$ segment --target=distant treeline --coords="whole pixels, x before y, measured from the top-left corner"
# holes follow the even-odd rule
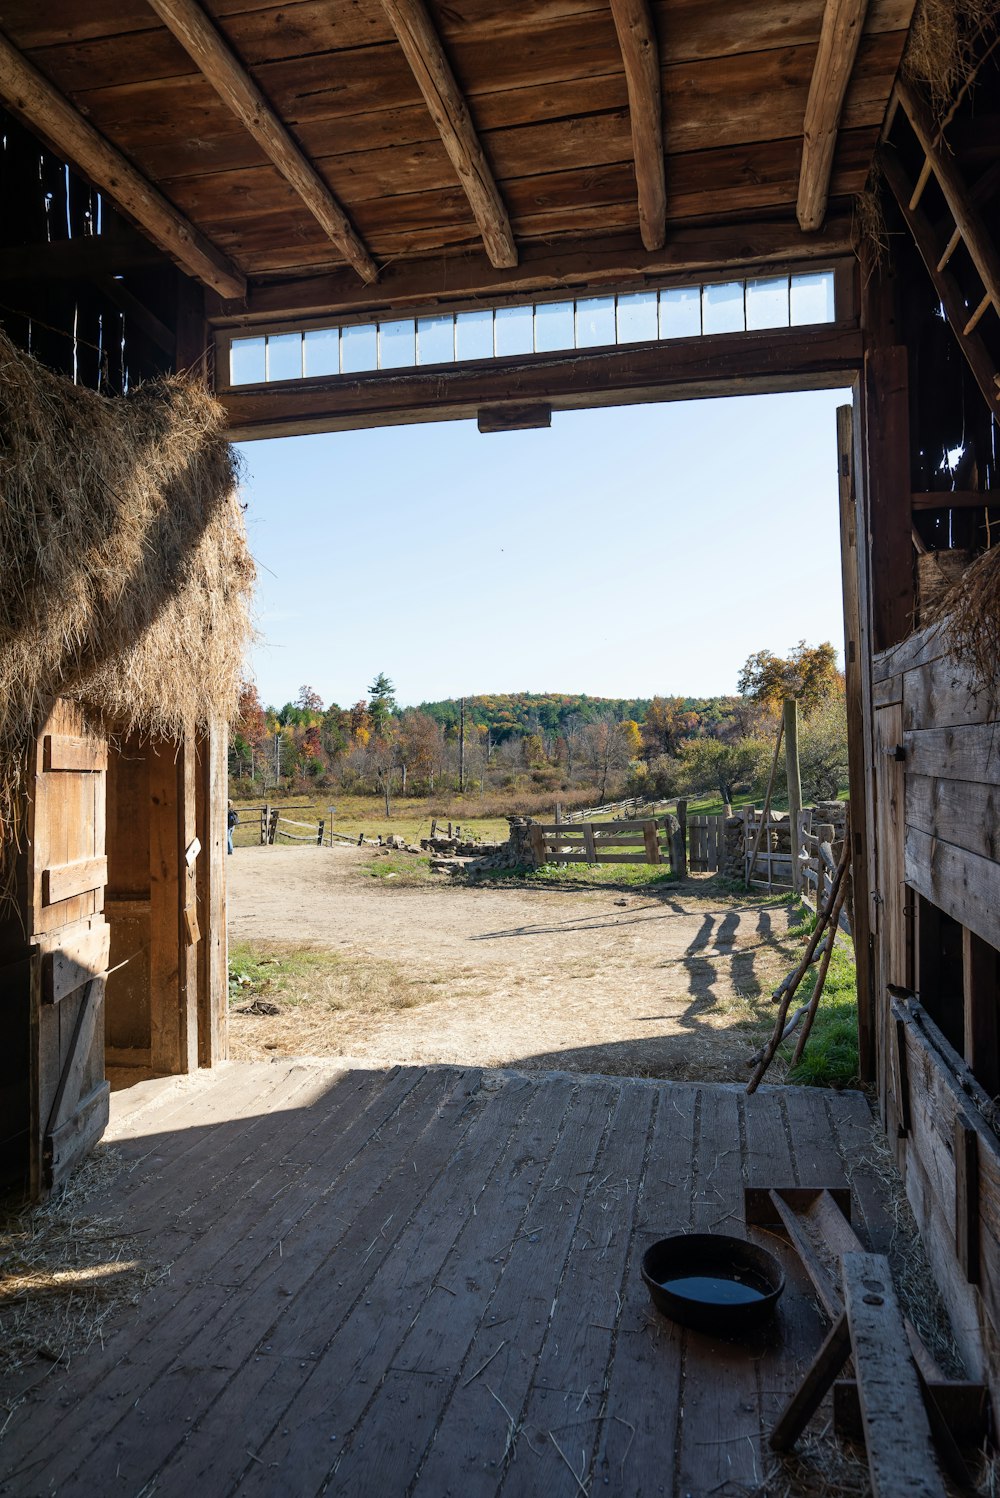
[[[619,699],[577,694],[519,692],[487,695],[474,695],[465,698],[466,723],[489,731],[495,743],[516,736],[563,734],[569,725],[583,725],[608,718],[618,721],[630,720],[642,725],[645,721],[653,698]],[[694,731],[710,732],[733,715],[739,698],[725,697],[673,697],[668,699],[675,710],[695,717]],[[418,710],[430,717],[448,733],[458,726],[461,713],[461,698],[420,703]]]

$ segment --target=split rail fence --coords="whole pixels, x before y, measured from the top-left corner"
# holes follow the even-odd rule
[[[532,851],[537,864],[590,864],[629,863],[658,864],[670,858],[669,836],[663,819],[649,818],[635,821],[621,820],[572,824],[558,823],[549,824],[533,823],[530,828]]]

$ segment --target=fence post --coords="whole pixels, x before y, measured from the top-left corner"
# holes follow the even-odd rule
[[[677,873],[679,878],[686,879],[688,872],[688,860],[687,839],[688,835],[687,822],[687,812],[688,802],[686,798],[682,798],[677,801],[677,817],[679,825],[678,842],[678,864]]]
[[[656,820],[644,820],[643,831],[647,859],[650,864],[658,864],[660,861]]]
[[[798,748],[798,704],[796,698],[785,699],[783,706],[783,716],[792,860],[792,889],[799,894],[801,887],[801,874],[798,859],[798,840],[799,814],[802,808],[800,770]]]
[[[325,823],[323,820],[319,820],[318,826],[317,845],[322,847],[324,843],[324,833]]]
[[[430,840],[433,840],[435,836],[437,824],[437,819],[433,817],[431,821],[430,834]]]
[[[533,823],[529,827],[529,840],[536,867],[541,867],[546,862],[546,845],[545,836],[538,824]]]
[[[586,859],[588,864],[596,864],[597,860],[593,827],[590,823],[583,823],[584,842],[584,846],[586,853]]]
[[[562,823],[562,810],[560,802],[555,802],[555,814],[554,819],[557,826]]]
[[[264,846],[267,842],[267,831],[269,823],[269,807],[267,803],[261,808],[260,819],[260,844]]]
[[[268,842],[272,845],[275,843],[280,813],[280,808],[276,807],[272,807],[270,811],[270,821],[268,837]]]

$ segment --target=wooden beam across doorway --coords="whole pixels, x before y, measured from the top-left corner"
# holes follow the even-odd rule
[[[423,0],[382,0],[382,5],[391,24],[463,188],[479,228],[490,263],[495,267],[512,267],[518,264],[518,252],[508,214],[463,96]]]
[[[196,0],[148,0],[149,5],[165,24],[222,99],[296,193],[345,259],[367,284],[377,279],[379,269],[336,197],[293,138],[241,62]]]
[[[650,251],[662,248],[666,235],[665,149],[664,143],[659,48],[653,15],[647,0],[611,0],[611,9],[617,32],[625,70],[638,198],[640,231],[643,244]]]
[[[663,249],[649,253],[637,244],[635,235],[612,235],[599,239],[568,238],[557,245],[525,245],[517,267],[496,269],[481,255],[463,254],[384,266],[376,287],[361,285],[354,274],[341,271],[250,286],[245,304],[235,306],[217,302],[208,309],[210,323],[245,328],[257,323],[344,315],[457,301],[562,292],[643,289],[649,279],[704,277],[723,279],[732,272],[773,274],[793,268],[805,270],[853,254],[851,215],[832,216],[818,233],[805,236],[794,223],[784,220],[718,225],[674,225]]]
[[[474,419],[483,407],[546,405],[559,409],[842,386],[861,368],[862,339],[856,326],[830,325],[673,340],[669,342],[531,356],[505,362],[490,360],[454,366],[296,381],[217,392],[228,413],[231,441],[442,420]]]
[[[247,281],[238,267],[209,240],[51,85],[48,79],[16,49],[4,35],[0,34],[0,100],[31,129],[37,132],[59,156],[69,161],[161,247],[180,267],[226,298],[243,298]]]
[[[819,43],[806,106],[803,130],[803,146],[797,205],[797,217],[800,228],[807,233],[819,229],[825,219],[841,112],[863,30],[868,0],[826,0]]]

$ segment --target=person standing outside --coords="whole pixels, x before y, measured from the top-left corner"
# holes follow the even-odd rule
[[[238,812],[235,809],[231,800],[228,801],[227,824],[227,854],[233,854],[233,831],[239,820]]]

